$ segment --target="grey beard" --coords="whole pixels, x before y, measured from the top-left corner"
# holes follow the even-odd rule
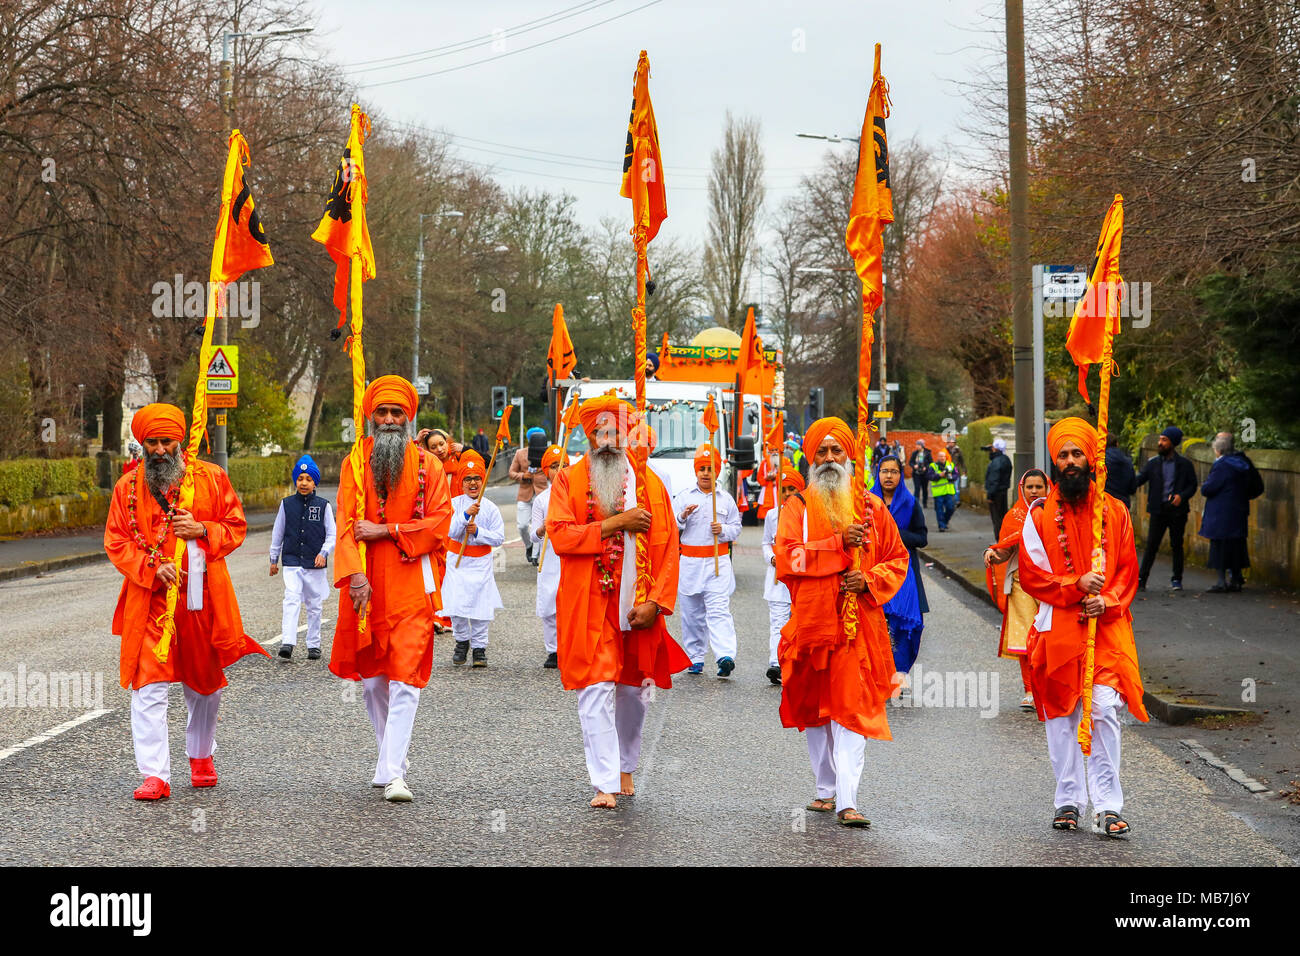
[[[170,456],[164,453],[156,457],[151,455],[146,457],[144,464],[146,481],[151,490],[158,495],[165,497],[167,492],[180,481],[184,474],[185,465],[181,457],[181,450],[179,446]]]
[[[627,465],[626,455],[621,449],[613,453],[591,452],[589,464],[590,486],[605,515],[611,516],[623,510],[623,502]]]
[[[375,426],[373,436],[374,440],[370,459],[372,474],[376,492],[381,498],[386,498],[389,492],[399,481],[404,465],[408,440],[404,428],[399,425]]]
[[[847,492],[850,475],[847,467],[833,461],[828,461],[820,465],[814,467],[812,472],[813,482],[823,490],[829,492],[840,490]]]

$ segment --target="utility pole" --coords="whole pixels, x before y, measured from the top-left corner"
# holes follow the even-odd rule
[[[1007,53],[1010,237],[1010,277],[1012,294],[1013,344],[1013,380],[1015,411],[1015,442],[1014,473],[1020,476],[1033,467],[1037,440],[1033,412],[1034,379],[1032,318],[1030,300],[1031,276],[1028,221],[1028,182],[1026,80],[1024,45],[1023,0],[1005,0]]]
[[[224,32],[222,40],[222,59],[220,65],[220,105],[226,120],[226,130],[228,138],[234,127],[233,69],[232,65],[233,41],[240,38],[253,39],[302,35],[312,32],[312,28],[300,28],[289,30],[244,33],[238,32]],[[225,470],[228,464],[226,425],[215,425],[211,431],[213,459],[216,465]],[[212,343],[217,346],[228,344],[227,320],[224,314],[224,309],[219,307],[214,319]],[[199,374],[204,376],[206,369],[200,368]]]

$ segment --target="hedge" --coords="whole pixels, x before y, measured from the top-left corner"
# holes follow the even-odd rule
[[[1013,423],[1015,419],[1005,416],[991,416],[969,423],[965,434],[957,436],[957,443],[962,453],[969,483],[982,485],[985,477],[989,460],[988,453],[982,450],[983,446],[991,445],[992,439],[991,426]]]
[[[11,507],[23,505],[34,499],[67,494],[88,494],[97,487],[97,474],[96,459],[88,457],[79,458],[43,459],[34,458],[0,461],[0,505]]]
[[[293,460],[287,455],[274,455],[266,457],[236,457],[228,459],[227,471],[234,489],[240,494],[278,486],[289,487]]]

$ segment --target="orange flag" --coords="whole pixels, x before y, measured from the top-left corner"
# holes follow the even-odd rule
[[[228,155],[222,194],[223,214],[218,224],[210,280],[217,283],[235,282],[244,272],[275,264],[248,185],[245,180],[244,169],[250,162],[249,148],[245,139],[239,130],[234,130],[229,137],[230,149]]]
[[[876,43],[872,85],[860,137],[858,163],[846,237],[846,243],[862,283],[864,306],[867,313],[872,315],[883,299],[882,257],[883,253],[883,224],[894,222],[885,120],[890,112],[888,83],[880,74],[881,46]]]
[[[570,433],[578,423],[579,419],[579,409],[580,403],[576,397],[571,400],[563,418],[563,422],[566,433]]]
[[[666,329],[663,334],[660,350],[660,359],[661,365],[667,359],[670,350],[669,337]]]
[[[1077,304],[1067,334],[1066,347],[1078,368],[1078,390],[1082,397],[1091,404],[1086,383],[1089,366],[1102,361],[1106,333],[1119,334],[1121,325],[1118,304],[1121,297],[1123,280],[1119,270],[1119,259],[1123,230],[1123,195],[1116,194],[1104,220],[1095,256],[1089,269],[1087,290]]]
[[[640,55],[634,78],[634,97],[628,127],[620,195],[633,201],[634,223],[646,225],[646,241],[653,241],[666,215],[666,193],[657,127],[648,89],[649,67],[647,53],[643,50]]]
[[[547,365],[552,383],[568,377],[576,367],[576,359],[571,339],[568,332],[561,303],[556,303],[553,311],[552,332],[547,358]]]
[[[346,305],[348,298],[349,261],[356,256],[362,271],[362,282],[374,278],[376,274],[376,265],[367,224],[365,208],[368,199],[363,144],[370,131],[370,118],[355,103],[352,107],[350,134],[336,172],[322,219],[311,238],[323,244],[336,264],[333,302],[340,311],[338,327],[342,327],[346,320]]]
[[[756,334],[754,311],[750,306],[743,330],[738,366],[741,392],[756,392],[761,390],[759,376],[761,372],[763,348],[762,339]]]
[[[508,404],[505,408],[499,423],[495,438],[496,443],[503,445],[508,445],[510,441],[509,419],[514,406]]]
[[[711,395],[703,414],[702,421],[711,436],[718,431],[720,426],[713,397]]]
[[[783,448],[784,442],[784,429],[783,416],[778,413],[772,427],[765,436],[764,442],[770,454],[773,450],[778,451]]]

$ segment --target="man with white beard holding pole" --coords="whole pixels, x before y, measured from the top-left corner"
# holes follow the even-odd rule
[[[617,795],[632,795],[650,686],[672,687],[671,675],[689,666],[690,660],[668,633],[664,621],[676,603],[678,546],[671,500],[661,480],[647,468],[649,511],[636,506],[636,473],[625,451],[631,407],[611,395],[586,400],[579,409],[582,428],[591,445],[585,458],[559,472],[551,489],[545,532],[562,564],[557,601],[558,662],[564,688],[578,692],[578,707],[588,771],[594,792],[590,806],[614,809]],[[645,602],[635,604],[635,534],[648,536],[651,585]]]

